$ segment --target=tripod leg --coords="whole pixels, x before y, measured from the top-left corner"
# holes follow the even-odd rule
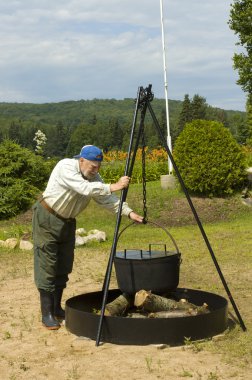
[[[221,270],[214,253],[207,236],[193,204],[187,189],[181,176],[177,166],[174,160],[171,152],[169,149],[157,119],[149,101],[148,101],[148,109],[152,117],[154,123],[164,147],[165,148],[172,163],[175,171],[179,180],[181,186],[186,196],[188,202],[192,211],[199,228],[204,239],[213,261],[221,280],[225,290],[236,314],[243,331],[246,331],[246,327],[244,323],[237,307],[224,277]]]
[[[108,292],[113,262],[116,250],[117,243],[119,230],[121,219],[122,206],[124,201],[126,200],[128,190],[127,188],[122,190],[118,210],[116,224],[114,235],[113,242],[109,259],[103,285],[103,298],[102,302],[101,313],[99,321],[98,330],[96,340],[96,346],[99,346],[102,330],[103,321],[104,317],[105,309],[108,296]],[[140,87],[138,93],[133,122],[129,146],[124,175],[130,176],[132,172],[136,155],[137,150],[140,137],[141,131],[143,127],[144,119],[147,108],[147,104],[145,104],[143,109],[141,115],[140,125],[134,150],[132,158],[131,159],[131,155],[134,137],[136,126],[137,116],[140,105],[141,96],[144,88]]]

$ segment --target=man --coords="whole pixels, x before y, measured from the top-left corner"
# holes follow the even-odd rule
[[[128,187],[130,180],[128,176],[121,177],[117,183],[105,184],[98,173],[103,159],[102,151],[98,147],[91,145],[86,145],[81,150],[80,154],[71,159],[66,158],[58,162],[52,172],[41,200],[37,201],[33,208],[34,271],[35,283],[40,293],[40,298],[42,317],[42,324],[48,329],[55,330],[60,327],[60,320],[65,319],[65,313],[61,306],[62,294],[68,280],[68,274],[72,271],[74,256],[76,221],[76,216],[86,208],[91,199],[107,209],[117,212],[120,200],[113,193]],[[135,222],[142,223],[143,217],[137,214],[124,202],[122,209],[122,214],[127,216]]]

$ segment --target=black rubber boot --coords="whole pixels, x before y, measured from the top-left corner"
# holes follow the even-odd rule
[[[60,289],[56,289],[54,293],[54,317],[59,320],[64,320],[65,318],[65,312],[62,308],[61,306],[61,302],[63,291],[63,290],[61,287]]]
[[[60,328],[60,323],[55,319],[53,314],[54,306],[54,297],[53,293],[45,291],[46,290],[40,289],[39,288],[41,305],[42,319],[42,323],[47,329],[52,330],[56,330]]]

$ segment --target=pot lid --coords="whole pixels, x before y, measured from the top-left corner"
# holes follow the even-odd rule
[[[169,251],[139,250],[126,250],[126,249],[123,251],[117,251],[115,257],[121,259],[140,260],[144,260],[160,258],[169,256],[180,255],[180,253]]]

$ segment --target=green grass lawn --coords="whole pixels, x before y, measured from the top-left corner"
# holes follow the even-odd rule
[[[240,365],[248,365],[252,356],[252,316],[251,312],[252,290],[251,282],[252,274],[252,208],[242,204],[241,198],[239,194],[230,198],[219,200],[200,200],[202,209],[207,205],[201,221],[216,258],[236,304],[247,328],[246,334],[241,330],[238,323],[235,328],[226,331],[218,340],[212,340],[200,343],[185,342],[194,350],[206,349],[221,352],[227,361],[238,360]],[[171,233],[177,244],[182,255],[179,286],[215,292],[228,298],[215,266],[198,226],[193,219],[188,219],[191,214],[191,210],[186,204],[184,194],[177,189],[163,191],[158,182],[148,183],[147,192],[148,218],[155,222],[162,222],[162,226]],[[116,216],[102,209],[92,202],[88,208],[77,218],[77,227],[83,227],[87,230],[98,229],[105,231],[108,239],[103,243],[90,243],[84,247],[76,248],[76,256],[75,269],[79,277],[90,275],[95,284],[102,285],[115,230]],[[148,249],[149,243],[167,244],[167,248],[173,250],[174,246],[169,237],[163,229],[148,224],[146,225],[134,225],[125,230],[118,242],[117,249]],[[6,280],[17,274],[19,270],[24,272],[32,254],[17,250],[8,252],[0,247],[0,264],[6,266]],[[19,237],[23,233],[31,230],[31,223],[21,224],[15,220],[0,222],[0,239],[15,235]],[[140,185],[131,185],[127,200],[136,212],[142,213],[142,190]],[[129,223],[129,219],[122,217],[121,229]],[[97,256],[97,264],[94,269],[91,259],[89,267],[89,259]],[[111,281],[115,285],[115,275],[113,270]],[[234,310],[230,304],[230,312],[235,316]],[[178,220],[176,213],[180,215]]]

